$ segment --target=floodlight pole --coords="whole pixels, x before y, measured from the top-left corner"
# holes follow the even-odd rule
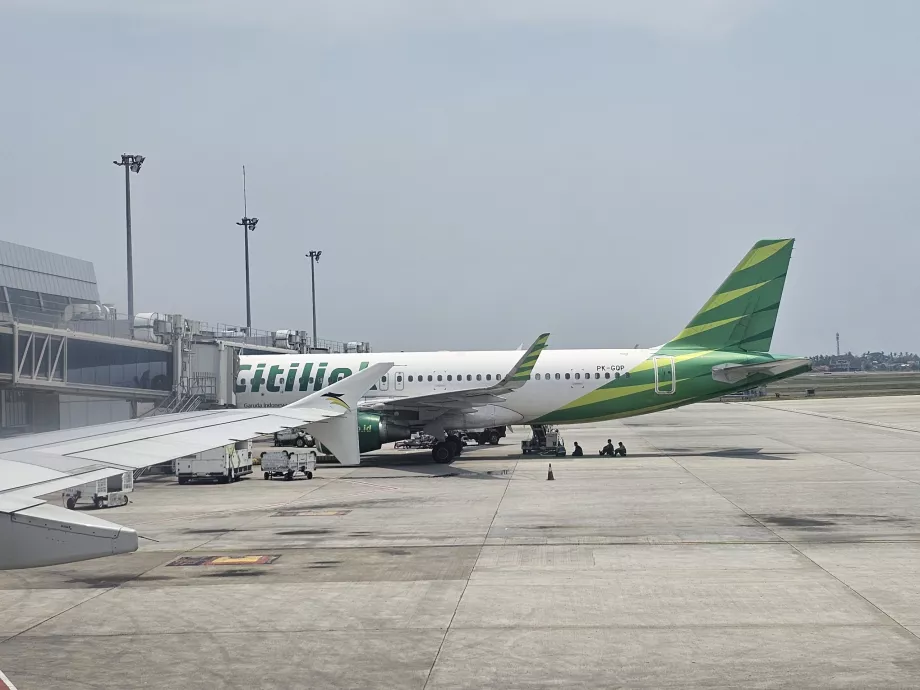
[[[114,164],[124,167],[125,171],[126,244],[127,254],[128,309],[129,327],[133,337],[134,303],[133,278],[133,260],[131,215],[130,172],[138,173],[146,157],[136,154],[122,154],[120,161],[113,161]]]
[[[251,336],[251,312],[250,289],[249,245],[248,236],[249,232],[254,231],[259,219],[248,217],[247,209],[246,190],[246,179],[245,166],[243,166],[243,187],[244,209],[244,217],[236,224],[244,228],[245,262],[246,311],[247,336]]]
[[[322,251],[315,251],[311,250],[308,254],[304,255],[311,260],[311,285],[312,307],[313,337],[313,346],[315,349],[318,345],[316,333],[317,329],[316,320],[315,278],[315,265],[319,260]]]

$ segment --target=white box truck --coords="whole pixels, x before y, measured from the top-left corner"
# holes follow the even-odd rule
[[[251,441],[238,442],[193,455],[180,458],[176,461],[176,473],[179,484],[185,484],[194,479],[215,479],[220,483],[230,483],[246,475],[252,474]]]

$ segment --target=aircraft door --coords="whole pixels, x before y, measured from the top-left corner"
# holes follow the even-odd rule
[[[676,389],[676,372],[675,361],[673,357],[661,356],[662,357],[655,356],[653,360],[655,387],[655,393],[663,395],[670,395],[675,393]]]

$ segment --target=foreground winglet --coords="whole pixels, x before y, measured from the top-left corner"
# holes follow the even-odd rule
[[[506,383],[503,387],[510,387],[515,388],[521,386],[529,379],[541,352],[546,348],[550,333],[544,333],[539,336],[516,364],[505,378]]]
[[[281,409],[320,408],[325,405],[332,411],[342,414],[356,408],[360,400],[375,383],[395,365],[391,362],[384,362],[374,364],[359,372],[338,381],[312,394],[294,402]]]
[[[357,411],[359,401],[375,382],[388,372],[394,363],[387,362],[372,365],[286,407],[319,407],[326,406],[337,414],[326,419],[306,425],[306,430],[331,452],[342,465],[360,465],[360,450]]]

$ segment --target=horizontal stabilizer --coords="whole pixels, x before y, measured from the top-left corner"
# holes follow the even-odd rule
[[[774,377],[789,373],[796,369],[809,370],[812,362],[806,358],[790,358],[748,365],[726,364],[718,365],[712,368],[712,376],[714,380],[729,384],[738,384],[750,378],[762,376],[767,377]]]

